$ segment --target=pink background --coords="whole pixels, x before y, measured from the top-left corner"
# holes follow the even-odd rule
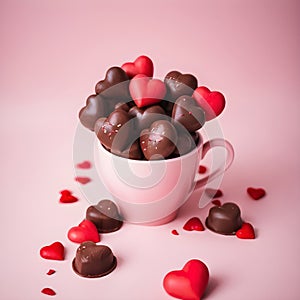
[[[2,0],[0,4],[1,65],[1,113],[0,117],[1,151],[1,218],[1,266],[0,299],[47,299],[39,291],[44,287],[52,287],[57,293],[56,299],[73,300],[89,297],[108,300],[124,299],[133,300],[172,299],[162,289],[162,281],[165,274],[172,270],[181,268],[190,258],[202,259],[209,267],[211,278],[206,299],[290,299],[299,299],[299,267],[300,261],[299,222],[299,173],[300,165],[299,152],[300,36],[299,1],[157,1],[145,3],[138,1],[32,1]],[[142,227],[126,224],[121,231],[102,237],[102,243],[110,246],[119,260],[118,268],[109,276],[96,280],[85,280],[72,273],[71,262],[77,246],[66,239],[67,230],[81,221],[88,205],[74,180],[72,153],[73,138],[78,121],[77,113],[108,67],[133,60],[140,54],[150,55],[155,65],[155,76],[161,78],[169,71],[174,69],[195,74],[201,84],[223,92],[228,104],[220,119],[225,137],[233,143],[236,153],[235,162],[225,176],[221,187],[224,192],[221,202],[232,201],[239,204],[244,218],[256,227],[257,239],[250,241],[216,235],[207,230],[203,232],[184,232],[181,227],[189,217],[198,216],[204,221],[210,205],[200,211],[196,209],[197,195],[182,209],[178,218],[171,223],[160,227]],[[42,260],[38,249],[57,240],[62,241],[67,249],[65,262]],[[59,190],[69,188],[81,199],[73,205],[58,205]],[[245,191],[248,186],[263,186],[269,195],[257,202],[250,200]],[[50,277],[44,274],[52,267],[58,272]],[[171,229],[178,229],[180,236],[172,236]]]

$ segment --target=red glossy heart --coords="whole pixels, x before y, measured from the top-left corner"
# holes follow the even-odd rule
[[[92,180],[88,177],[83,177],[77,176],[76,178],[75,176],[75,181],[76,181],[82,184],[86,184],[90,182]]]
[[[258,200],[265,196],[266,193],[264,189],[262,188],[255,188],[249,187],[248,189],[247,187],[247,192],[250,197],[255,200]]]
[[[144,75],[140,74],[134,77],[131,81],[129,85],[129,90],[132,97],[134,101],[139,108],[142,107],[152,105],[161,101],[164,97],[166,93],[166,88],[164,83],[160,80],[156,79],[152,79]]]
[[[90,169],[92,165],[90,161],[84,161],[82,162],[77,164],[76,167],[80,169]]]
[[[53,289],[49,288],[43,288],[41,291],[41,293],[51,296],[55,296],[56,294],[56,293]]]
[[[174,297],[179,299],[190,300],[200,300],[207,286],[209,277],[209,272],[207,266],[203,262],[199,260],[193,259],[186,263],[182,270],[178,270],[169,272],[164,278],[163,283],[164,288],[168,294]]]
[[[193,217],[187,221],[183,227],[184,230],[191,231],[204,231],[205,229],[202,223],[199,218],[195,217]]]
[[[76,243],[81,243],[87,241],[91,241],[95,243],[99,242],[100,241],[100,237],[98,231],[96,227],[92,222],[88,220],[83,220],[78,226],[74,227],[71,228],[68,232],[68,239]]]
[[[236,232],[236,236],[241,239],[255,239],[255,232],[253,226],[249,223],[243,223],[242,227]]]
[[[68,190],[64,190],[60,192],[61,196],[59,202],[64,203],[72,203],[78,201],[78,198],[72,195],[72,192]]]
[[[211,200],[212,204],[213,204],[217,206],[221,206],[221,204],[220,200],[217,199],[212,201]]]
[[[193,94],[193,97],[204,110],[205,111],[206,121],[212,120],[213,119],[222,113],[222,112],[225,107],[225,98],[222,93],[221,93],[217,91],[210,91],[207,87],[201,86],[196,89]]]
[[[42,247],[40,250],[40,256],[45,259],[56,260],[64,260],[64,247],[62,243],[58,242],[55,242],[50,245]]]
[[[154,69],[152,60],[146,56],[140,56],[133,62],[128,62],[123,64],[121,68],[126,72],[129,78],[132,78],[137,75],[140,74],[146,75],[148,77],[152,77]]]

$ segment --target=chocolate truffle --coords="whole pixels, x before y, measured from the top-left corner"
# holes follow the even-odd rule
[[[234,203],[227,202],[220,206],[215,206],[210,209],[209,214],[206,220],[206,224],[207,228],[217,233],[227,235],[234,235],[237,230],[241,228],[243,222],[241,218],[241,213],[239,207]]]
[[[106,200],[101,200],[97,205],[89,207],[86,212],[86,219],[94,223],[97,228],[99,233],[107,233],[116,231],[120,229],[123,223],[117,207],[113,201],[104,199]]]
[[[101,277],[106,275],[113,271],[117,265],[117,261],[110,248],[104,245],[98,245],[91,241],[87,241],[80,244],[76,252],[76,256],[72,262],[72,266],[75,273],[83,277],[92,278]]]

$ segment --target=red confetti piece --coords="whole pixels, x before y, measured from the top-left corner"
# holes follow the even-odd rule
[[[221,206],[221,204],[220,200],[216,199],[218,200],[213,200],[212,203],[213,204],[217,206]]]
[[[72,192],[68,190],[62,190],[64,191],[60,191],[61,196],[59,202],[64,203],[72,203],[78,201],[78,198],[72,195]]]
[[[184,230],[191,231],[204,231],[205,228],[204,227],[202,223],[199,218],[195,217],[193,217],[187,221],[183,227]]]
[[[45,274],[50,275],[51,275],[55,273],[56,271],[52,269],[48,269],[50,270]]]
[[[80,169],[90,169],[92,165],[90,161],[84,161],[82,162],[77,164],[76,167]]]
[[[205,166],[201,165],[200,164],[198,171],[200,174],[203,174],[207,172],[207,168]]]
[[[41,293],[51,296],[57,295],[56,294],[56,293],[53,289],[49,288],[43,288],[41,291]]]
[[[179,235],[178,231],[174,229],[174,231],[173,229],[171,233],[174,235]]]
[[[223,192],[221,190],[217,189],[218,190],[207,188],[209,189],[205,189],[207,190],[205,191],[208,196],[212,198],[218,198],[223,196]]]
[[[236,236],[241,239],[255,239],[255,232],[253,226],[249,223],[243,223],[242,227],[236,232]]]
[[[247,187],[247,192],[250,197],[255,200],[258,200],[265,196],[266,194],[265,190],[262,188],[257,188],[249,187],[248,189]]]
[[[76,181],[82,184],[86,184],[90,182],[92,180],[88,177],[75,177],[75,181]]]

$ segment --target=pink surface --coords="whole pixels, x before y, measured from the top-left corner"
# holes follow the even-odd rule
[[[0,299],[44,299],[48,296],[39,293],[43,287],[50,287],[55,290],[57,299],[71,300],[82,299],[85,294],[93,298],[109,300],[124,299],[132,300],[173,299],[163,291],[162,280],[169,271],[182,268],[187,261],[194,258],[201,259],[208,265],[211,276],[206,299],[299,299],[299,269],[300,260],[299,223],[300,197],[299,182],[299,81],[300,77],[299,2],[292,1],[187,1],[154,1],[144,4],[139,1],[126,1],[122,3],[95,1],[4,1],[0,3],[1,43],[1,114],[0,118],[1,150],[1,264]],[[225,176],[221,188],[225,194],[220,201],[234,201],[241,206],[243,218],[255,226],[257,237],[254,241],[216,235],[207,230],[203,232],[185,232],[181,228],[190,217],[197,216],[204,221],[210,206],[200,210],[197,206],[197,194],[187,203],[173,222],[160,227],[145,227],[126,224],[120,231],[102,237],[101,242],[110,246],[118,258],[118,268],[106,277],[95,280],[86,280],[77,276],[70,267],[77,245],[67,240],[67,230],[81,222],[88,204],[74,179],[72,146],[78,111],[108,67],[133,60],[140,54],[150,55],[155,65],[155,75],[161,79],[168,71],[175,69],[196,74],[200,84],[223,92],[227,100],[227,106],[220,119],[225,137],[234,145],[236,154],[235,162]],[[40,248],[57,240],[66,245],[66,260],[62,262],[44,260],[38,256]],[[81,200],[72,204],[59,204],[59,191],[66,188],[72,190]],[[267,191],[267,197],[257,201],[250,200],[246,193],[247,186],[264,187]],[[53,276],[45,275],[50,268],[57,270]],[[82,176],[89,176],[88,170],[82,170]],[[177,229],[179,236],[171,234],[172,229]]]

